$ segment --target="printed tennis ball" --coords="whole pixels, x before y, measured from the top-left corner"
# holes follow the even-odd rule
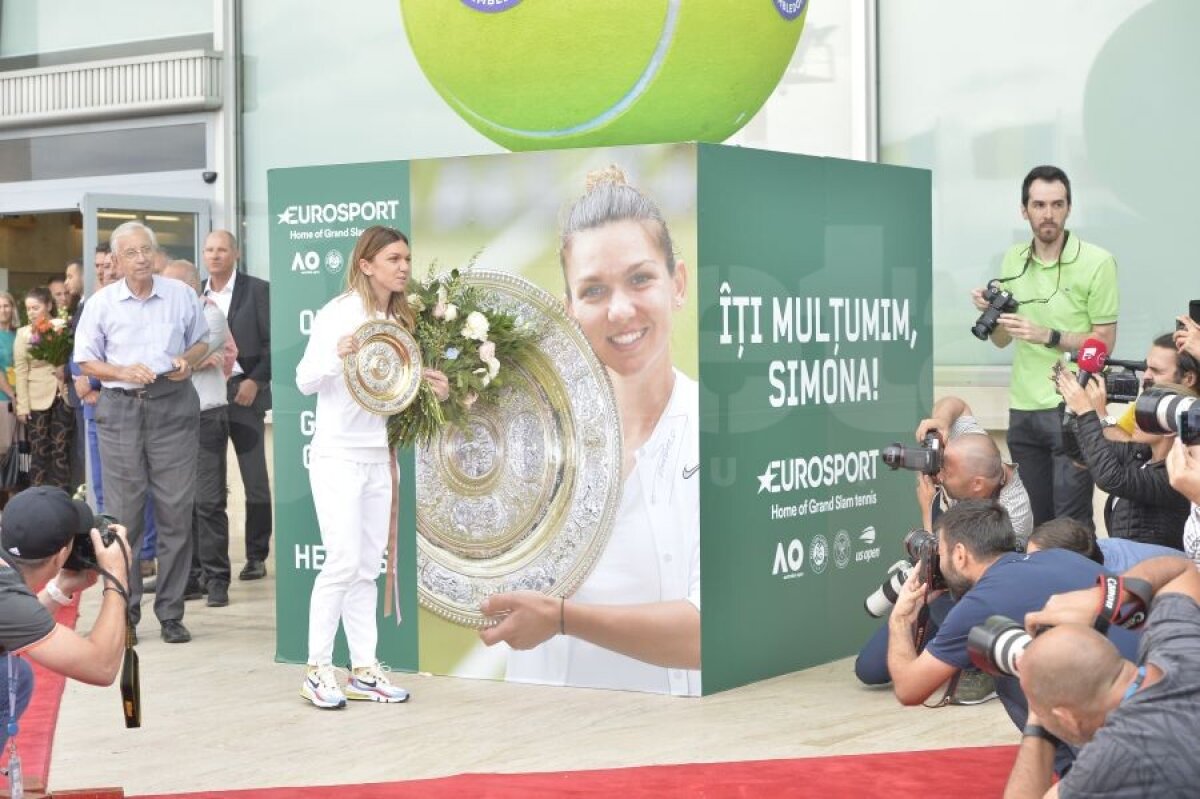
[[[409,41],[423,72],[448,104],[474,128],[498,143],[515,150],[676,141],[723,141],[749,121],[774,89],[792,57],[804,25],[807,0],[399,0]]]

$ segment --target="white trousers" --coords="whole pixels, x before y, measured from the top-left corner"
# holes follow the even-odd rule
[[[311,593],[308,648],[308,663],[314,665],[331,665],[335,637],[340,620],[346,634],[352,667],[370,666],[376,662],[378,586],[382,555],[387,547],[392,495],[390,463],[362,463],[326,457],[313,453],[310,460],[309,476],[325,557]]]

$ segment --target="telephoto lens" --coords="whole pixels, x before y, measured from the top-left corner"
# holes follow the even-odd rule
[[[1033,639],[1021,625],[1005,616],[992,615],[985,622],[971,628],[968,636],[967,647],[969,656],[973,664],[981,670],[994,676],[1004,675],[1017,676],[1019,658]]]
[[[907,580],[913,566],[907,561],[901,559],[888,568],[888,578],[871,594],[866,598],[864,605],[867,613],[874,618],[880,618],[888,614],[898,598],[900,590]]]
[[[1151,388],[1142,394],[1135,403],[1135,422],[1142,431],[1155,434],[1177,434],[1185,446],[1200,443],[1200,406],[1195,397],[1186,396],[1155,388]]]

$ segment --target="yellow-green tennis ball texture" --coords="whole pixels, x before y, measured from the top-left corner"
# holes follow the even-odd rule
[[[723,141],[747,123],[771,94],[792,57],[804,25],[808,0],[399,0],[409,41],[423,72],[448,104],[474,128],[498,143],[515,150],[695,140]]]

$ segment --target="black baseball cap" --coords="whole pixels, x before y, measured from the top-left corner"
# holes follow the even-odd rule
[[[0,545],[5,553],[26,560],[38,560],[56,554],[78,534],[86,534],[94,527],[94,516],[89,506],[82,501],[74,500],[64,491],[58,487],[38,486],[23,490],[9,501],[0,515]]]

